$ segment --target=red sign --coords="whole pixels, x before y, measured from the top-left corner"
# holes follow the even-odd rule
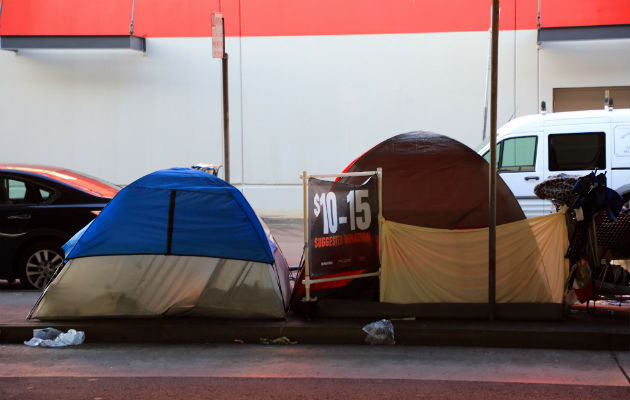
[[[211,19],[212,41],[212,58],[223,58],[224,52],[224,21],[222,13],[212,13]]]

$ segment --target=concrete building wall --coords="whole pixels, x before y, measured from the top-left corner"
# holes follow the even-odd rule
[[[608,86],[630,86],[630,39],[616,39],[614,40],[603,40],[556,42],[543,43],[540,50],[540,98],[547,101],[548,107],[553,104],[553,88],[589,87]]]
[[[121,184],[126,184],[153,170],[175,166],[188,166],[194,162],[219,160],[222,156],[220,60],[212,60],[209,53],[209,40],[205,38],[189,39],[149,39],[146,54],[131,51],[91,50],[27,50],[16,53],[0,51],[0,130],[2,137],[0,159],[4,162],[34,163],[72,168]],[[237,91],[239,81],[234,79],[233,86]]]
[[[256,23],[256,2],[229,3],[241,25],[228,27],[227,50],[229,55],[231,182],[240,187],[255,208],[266,212],[299,213],[302,207],[301,172],[322,173],[338,172],[370,147],[395,134],[416,130],[429,130],[450,136],[475,149],[481,142],[489,46],[485,6],[468,5],[478,14],[473,26],[461,14],[457,20],[463,31],[418,33],[346,34],[353,26],[339,24],[343,34],[318,34],[319,25],[287,24],[290,35],[264,34],[276,26]],[[27,50],[16,53],[0,50],[0,161],[56,165],[78,170],[124,185],[153,170],[202,162],[223,162],[221,76],[221,60],[211,58],[210,37],[164,37],[148,35],[146,53],[105,50]],[[500,37],[498,124],[537,111],[541,99],[551,108],[553,87],[630,86],[630,39],[568,42],[536,46],[537,30],[530,28],[535,20],[535,2],[527,1],[527,8],[517,21],[516,4],[508,3],[501,16],[518,30],[502,30]],[[19,3],[10,2],[2,17],[4,31],[16,34],[22,29],[10,19]],[[429,23],[427,11],[413,8],[415,12]],[[116,3],[121,14],[128,6]],[[372,29],[366,22],[357,31]],[[191,7],[199,1],[187,0]]]

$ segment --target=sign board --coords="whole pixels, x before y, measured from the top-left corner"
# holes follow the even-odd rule
[[[379,270],[379,260],[377,238],[379,229],[378,222],[378,180],[375,174],[360,185],[354,185],[311,178],[308,181],[308,239],[310,276],[315,277],[330,274],[352,271],[375,272]]]
[[[212,58],[223,58],[224,52],[224,19],[222,13],[212,13],[211,19],[212,41]]]

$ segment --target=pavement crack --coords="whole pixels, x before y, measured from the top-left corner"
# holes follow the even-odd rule
[[[626,380],[630,383],[630,378],[628,374],[624,369],[621,364],[615,352],[611,352],[611,354],[617,365],[624,376],[625,376]]]

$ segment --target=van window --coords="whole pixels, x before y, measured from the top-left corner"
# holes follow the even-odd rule
[[[504,140],[501,147],[499,168],[501,172],[508,171],[513,171],[517,172],[524,171],[535,171],[537,136],[530,136],[528,137],[524,137],[512,138]]]
[[[496,154],[496,162],[498,168],[499,162],[499,158],[501,150],[502,142],[498,142],[500,143],[497,143]],[[486,151],[488,152],[484,153],[483,157],[489,164],[490,160],[490,151]]]
[[[550,171],[579,170],[605,169],[606,164],[605,151],[605,135],[602,131],[592,133],[551,134],[548,136],[548,158]]]

